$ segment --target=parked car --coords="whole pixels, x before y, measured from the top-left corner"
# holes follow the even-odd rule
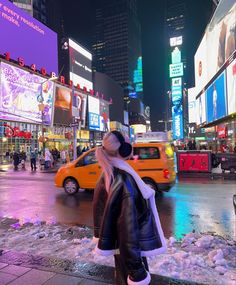
[[[165,191],[169,191],[175,182],[176,174],[174,168],[174,156],[173,151],[169,143],[160,142],[156,143],[137,143],[133,145],[133,157],[127,161],[135,170],[145,182],[147,184],[155,190],[160,192]],[[101,174],[101,169],[97,162],[95,154],[95,148],[83,153],[79,158],[61,167],[58,171],[55,177],[55,185],[60,188],[64,187],[66,193],[71,195],[78,192],[79,188],[86,189],[94,189]]]

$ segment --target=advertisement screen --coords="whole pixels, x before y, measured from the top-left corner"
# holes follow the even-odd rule
[[[96,98],[91,96],[88,96],[88,105],[89,125],[89,129],[94,130],[100,130],[100,106],[99,99]]]
[[[170,64],[169,67],[169,76],[170,78],[174,77],[178,77],[183,76],[183,64],[182,62],[180,63],[174,64]]]
[[[188,113],[189,123],[195,123],[197,122],[196,117],[196,89],[195,87],[193,88],[189,88],[188,91]]]
[[[206,95],[207,94],[203,93],[200,95],[201,96],[197,98],[196,103],[196,121],[197,125],[200,125],[206,123]]]
[[[225,77],[225,72],[223,72],[209,87],[206,92],[207,93],[206,97],[207,107],[207,123],[209,123],[226,116],[227,112],[226,111],[226,98]]]
[[[36,64],[37,69],[46,68],[48,74],[51,72],[58,72],[58,63],[57,40],[57,34],[16,6],[9,1],[5,0],[0,0],[0,37],[1,41],[0,48],[0,54],[10,53],[11,58],[17,60],[18,57],[24,58],[26,65]]]
[[[227,83],[228,107],[228,115],[229,115],[236,112],[236,59],[228,66],[227,71]]]
[[[92,76],[92,54],[90,53],[81,46],[75,42],[70,39],[69,40],[69,44],[70,66],[70,81],[71,79],[76,87],[78,83],[82,89],[83,88],[86,87],[88,91],[93,89]]]
[[[1,68],[0,102],[0,119],[14,121],[36,123],[40,124],[42,121],[42,114],[39,108],[39,96],[44,100],[40,100],[44,105],[44,124],[51,125],[52,123],[53,97],[54,86],[53,82],[49,81],[45,82],[45,78],[40,77],[29,72],[14,66],[1,62],[0,66]]]
[[[56,85],[55,90],[55,95],[54,120],[54,124],[64,125],[68,126],[71,122],[72,124],[72,93],[71,89],[66,88],[59,85]]]
[[[183,111],[182,104],[179,108],[173,107],[172,106],[172,111],[173,129],[173,139],[177,140],[179,139],[183,139],[184,136],[183,131]]]
[[[181,78],[176,78],[172,79],[171,93],[172,97],[172,101],[173,105],[179,104],[180,101],[181,103],[182,97],[182,78],[180,77]]]
[[[110,127],[109,112],[109,103],[103,100],[100,100],[100,131],[106,132],[110,131]]]
[[[207,45],[206,36],[205,34],[195,55],[194,59],[195,77],[196,95],[203,89],[208,82],[207,72],[208,68],[207,63]]]
[[[208,82],[216,73],[226,61],[233,53],[236,49],[236,43],[235,39],[236,35],[236,5],[235,0],[222,0],[219,4],[208,27],[206,35],[207,37],[207,56]]]
[[[179,152],[178,155],[178,171],[189,172],[210,172],[211,170],[210,161],[209,157],[210,153],[204,153],[192,152],[194,153],[185,152],[183,153]]]
[[[73,116],[77,119],[81,121],[81,127],[85,127],[86,121],[86,115],[87,99],[87,95],[84,94],[79,92],[75,92],[75,107],[73,103],[73,105],[77,110],[77,115]]]

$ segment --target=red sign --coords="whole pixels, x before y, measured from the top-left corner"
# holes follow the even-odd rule
[[[209,152],[207,153],[191,153],[187,152],[181,153],[182,152],[178,153],[178,171],[191,172],[210,172],[211,169],[209,161],[209,157],[210,153]]]
[[[32,133],[30,132],[20,131],[19,127],[14,127],[14,128],[9,125],[5,124],[4,123],[5,131],[4,130],[5,137],[10,138],[15,137],[19,137],[27,139],[30,139],[32,137]]]
[[[226,138],[227,136],[227,128],[226,127],[222,127],[218,126],[217,129],[217,137],[220,138]]]

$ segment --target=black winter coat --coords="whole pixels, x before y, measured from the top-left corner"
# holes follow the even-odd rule
[[[131,280],[136,281],[141,275],[146,276],[146,272],[142,262],[141,256],[149,256],[143,252],[151,252],[161,248],[162,246],[161,240],[148,202],[143,197],[135,181],[131,175],[126,172],[116,168],[114,170],[114,180],[111,186],[109,196],[106,190],[104,176],[101,177],[95,189],[93,204],[94,228],[94,236],[99,239],[97,247],[97,251],[103,255],[109,255],[117,253],[118,250],[126,264]]]

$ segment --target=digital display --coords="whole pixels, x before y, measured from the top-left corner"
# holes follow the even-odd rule
[[[78,83],[82,89],[86,87],[88,91],[93,89],[92,76],[92,54],[90,53],[81,46],[75,42],[70,39],[69,40],[69,45],[70,67],[70,81],[71,79],[76,87]]]
[[[99,99],[96,98],[91,96],[88,96],[88,103],[89,121],[89,129],[94,130],[100,130],[100,106]]]
[[[194,123],[198,122],[196,120],[196,99],[195,101],[196,95],[196,88],[189,88],[188,91],[188,120],[189,118],[188,122],[190,123]]]
[[[228,115],[229,115],[236,112],[236,58],[227,68],[227,86],[228,104]]]
[[[196,121],[197,125],[202,125],[200,124],[206,123],[206,95],[207,94],[203,93],[200,95],[201,96],[197,98],[196,103]]]
[[[173,139],[177,140],[179,139],[183,139],[184,136],[183,131],[183,109],[182,105],[178,107],[173,106],[172,109],[172,116],[173,124],[172,122],[173,132]]]
[[[207,94],[206,98],[207,106],[207,123],[209,123],[226,116],[227,112],[226,111],[226,98],[225,77],[225,72],[223,72],[209,87],[207,90],[206,94]]]
[[[54,97],[53,96],[54,83],[46,79],[19,68],[12,65],[1,62],[0,66],[1,68],[0,103],[0,119],[23,122],[36,123],[40,124],[42,121],[42,113],[39,108],[39,104],[40,102],[44,104],[44,114],[43,118],[44,124],[48,125],[52,125],[52,114]]]
[[[109,103],[103,100],[100,100],[100,131],[107,132],[110,130],[110,126],[109,113]]]
[[[58,62],[57,39],[57,34],[16,6],[9,1],[5,0],[0,0],[0,37],[1,41],[0,48],[0,54],[10,53],[11,58],[17,60],[18,56],[24,59],[26,65],[36,64],[37,69],[46,68],[48,74],[52,72],[58,73]]]
[[[138,92],[142,92],[143,90],[143,76],[142,61],[142,57],[140,57],[142,56],[138,57],[137,61],[137,65],[135,70],[134,71],[133,77],[133,81],[135,85],[135,91]],[[135,98],[137,97],[132,97]]]
[[[77,120],[81,121],[81,127],[85,127],[86,119],[86,115],[87,99],[87,95],[84,94],[79,92],[75,92],[75,97],[74,95],[75,102],[75,106],[73,103],[73,105],[77,110],[77,115],[73,115]]]
[[[187,152],[178,152],[177,156],[178,158],[178,171],[183,172],[210,172],[211,170],[210,157],[211,153],[210,152],[206,153],[194,152],[193,153]]]
[[[181,102],[182,98],[182,78],[180,77],[181,78],[176,78],[172,79],[172,83],[171,90],[172,101],[173,105],[179,104]]]
[[[183,76],[183,63],[181,62],[182,63],[170,64],[169,67],[169,76],[170,78],[174,77],[178,77]]]
[[[182,37],[183,36],[177,36],[179,37],[174,37],[170,38],[170,45],[171,47],[176,46],[182,45],[183,40]]]
[[[68,88],[60,86],[61,85],[56,85],[55,92],[55,98],[54,117],[54,124],[62,125],[66,125],[67,127],[71,122],[72,124],[72,90]]]

